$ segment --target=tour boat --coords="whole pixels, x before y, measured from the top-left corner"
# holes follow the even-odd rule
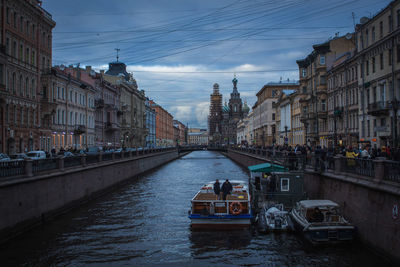
[[[232,180],[231,182],[233,189],[231,194],[227,195],[226,200],[219,199],[219,197],[214,193],[213,186],[214,182],[210,182],[204,185],[198,193],[191,199],[191,209],[189,212],[189,216],[193,228],[221,229],[240,228],[249,227],[251,224],[252,214],[250,202],[250,197],[247,184],[242,181]]]
[[[289,213],[284,210],[284,204],[277,204],[268,208],[264,207],[262,209],[257,216],[256,220],[258,225],[258,229],[260,232],[277,231],[285,231],[290,229],[289,224]]]
[[[338,204],[329,200],[304,200],[298,202],[292,210],[290,214],[293,225],[296,230],[303,234],[305,238],[313,244],[330,243],[349,241],[353,240],[355,233],[355,227],[346,220],[340,213]]]

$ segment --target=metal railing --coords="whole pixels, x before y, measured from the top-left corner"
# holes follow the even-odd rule
[[[373,160],[369,159],[351,158],[341,158],[342,162],[342,168],[344,169],[340,170],[347,173],[349,173],[371,177],[375,176]]]
[[[3,162],[0,162],[0,177],[4,177],[21,175],[24,174],[25,162],[26,161],[7,161]]]
[[[396,182],[400,183],[400,163],[395,161],[385,161],[384,164],[385,174],[383,179],[389,181]]]
[[[34,160],[32,166],[33,166],[32,171],[34,174],[39,172],[55,170],[58,168],[57,163],[57,158],[49,158],[51,159],[46,159]]]
[[[78,155],[71,157],[60,157],[36,160],[8,161],[0,162],[0,177],[12,177],[25,175],[26,176],[30,176],[62,169],[88,165],[103,162],[133,158],[141,155],[154,154],[162,152],[172,151],[176,149],[175,147],[167,147],[169,148],[146,149],[135,149],[132,151],[128,151],[104,153],[103,152],[94,154],[82,155]]]

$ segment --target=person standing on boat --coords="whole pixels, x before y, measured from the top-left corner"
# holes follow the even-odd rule
[[[232,185],[227,178],[226,180],[223,184],[221,189],[223,193],[223,200],[226,200],[226,196],[231,193],[231,192],[233,189]]]
[[[220,199],[220,194],[221,190],[219,181],[220,180],[216,179],[216,182],[215,182],[213,187],[214,191],[214,192],[217,196],[217,199]]]

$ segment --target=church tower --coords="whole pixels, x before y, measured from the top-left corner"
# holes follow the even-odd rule
[[[243,116],[242,105],[242,101],[240,97],[240,94],[237,89],[237,83],[238,81],[235,76],[233,80],[232,79],[233,86],[233,90],[230,97],[229,102],[230,116],[231,120],[236,122],[240,120]]]
[[[210,96],[210,101],[209,122],[209,134],[210,140],[214,143],[220,142],[219,141],[219,140],[221,133],[222,110],[222,96],[219,91],[219,86],[216,82],[213,87],[213,92]]]

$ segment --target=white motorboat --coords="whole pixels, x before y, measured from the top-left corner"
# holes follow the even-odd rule
[[[257,222],[259,231],[263,232],[272,231],[285,231],[290,229],[289,224],[289,214],[288,212],[284,210],[284,208],[283,204],[278,204],[271,207],[267,208],[264,207],[260,213],[258,215],[258,220]]]
[[[349,223],[340,213],[338,204],[329,200],[304,200],[298,202],[291,212],[290,215],[294,227],[299,233],[303,234],[305,238],[313,244],[330,243],[349,241],[354,240],[355,230],[355,226]]]

